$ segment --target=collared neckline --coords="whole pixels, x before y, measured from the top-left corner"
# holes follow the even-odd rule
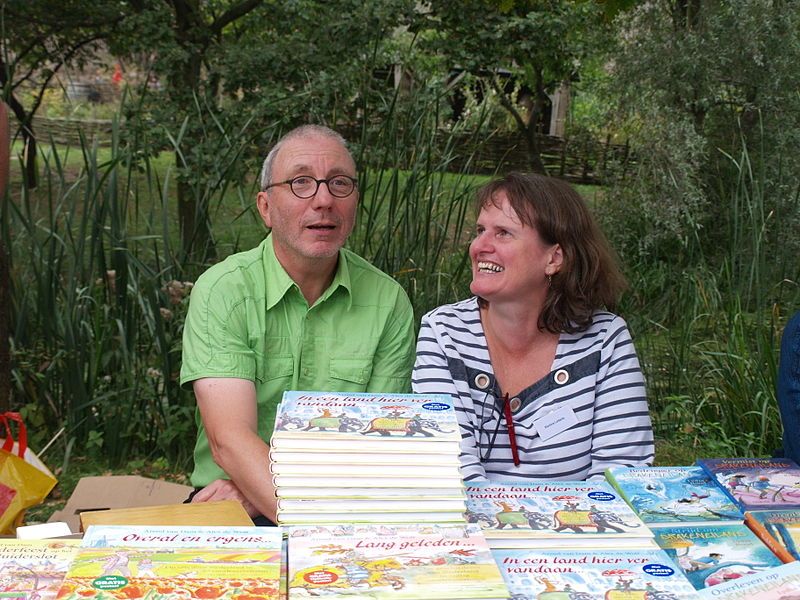
[[[275,254],[272,235],[270,233],[263,243],[263,257],[266,286],[266,307],[268,311],[282,300],[290,289],[294,289],[302,296],[299,288],[285,270],[278,260]],[[337,267],[332,282],[315,303],[315,305],[325,301],[332,296],[340,286],[347,295],[347,308],[351,308],[352,300],[352,288],[347,253],[344,249],[339,249]]]

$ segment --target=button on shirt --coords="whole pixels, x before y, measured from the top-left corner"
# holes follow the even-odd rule
[[[193,380],[209,377],[232,377],[255,381],[258,410],[258,434],[267,442],[271,436],[277,406],[285,390],[314,390],[344,392],[407,392],[410,387],[410,373],[414,358],[413,310],[405,293],[396,281],[350,251],[342,249],[333,281],[320,298],[310,308],[298,287],[277,261],[270,235],[257,248],[234,255],[208,269],[198,280],[192,292],[183,338],[182,386],[190,389]],[[213,461],[199,412],[196,416],[198,431],[192,484],[199,487],[227,476]]]

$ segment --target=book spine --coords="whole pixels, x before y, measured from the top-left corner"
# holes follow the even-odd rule
[[[785,563],[792,562],[796,560],[782,544],[774,537],[770,533],[767,528],[748,511],[745,514],[744,522],[757,537],[781,560]]]

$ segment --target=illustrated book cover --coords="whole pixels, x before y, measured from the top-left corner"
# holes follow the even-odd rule
[[[660,549],[602,550],[529,549],[523,550],[493,549],[493,554],[514,600],[635,600],[688,600],[696,598],[694,588]]]
[[[396,451],[446,453],[458,453],[461,437],[451,397],[447,395],[344,393],[331,393],[299,391],[286,391],[278,408],[271,445],[276,451],[284,449],[283,441],[290,438],[296,441],[292,449],[308,449],[301,442],[307,439],[324,440],[323,451],[334,452],[353,449],[392,452]]]
[[[525,538],[531,540],[546,540],[551,544],[555,538],[566,544],[597,545],[602,538],[614,538],[614,544],[649,545],[652,533],[613,488],[606,482],[561,481],[541,482],[480,481],[466,483],[467,501],[467,522],[479,524],[494,547],[499,547],[494,540],[506,538]]]
[[[734,579],[745,577],[782,564],[781,560],[770,551],[747,526],[740,524],[716,524],[701,526],[673,526],[654,529],[656,543],[669,555],[696,589],[701,589]]]
[[[288,582],[289,600],[311,596],[406,600],[424,598],[428,600],[504,599],[510,596],[484,538],[477,528],[408,526],[396,528],[380,525],[372,527],[358,527],[349,534],[343,531],[326,536],[313,526],[306,536],[302,528],[289,529],[288,542],[289,567]]]
[[[800,507],[800,466],[790,459],[778,458],[725,458],[723,459],[699,459],[697,462],[739,506],[743,511],[752,510],[765,510]]]
[[[699,591],[698,597],[704,600],[714,599],[719,600],[795,600],[800,597],[800,562],[794,562],[771,568],[749,576],[731,580]]]
[[[55,599],[69,566],[77,551],[79,540],[28,540],[4,539],[0,542],[0,598],[12,598],[16,600],[51,600]]]
[[[615,466],[606,470],[606,478],[619,492],[638,515],[649,526],[657,526],[662,523],[670,523],[743,522],[744,515],[731,499],[700,466],[636,467]]]
[[[245,595],[257,596],[263,600],[279,600],[279,590],[281,554],[281,531],[277,528],[228,527],[158,527],[92,526],[88,530],[63,582],[58,600],[76,600],[120,598],[213,598],[217,600],[234,600]]]
[[[800,560],[800,509],[786,509],[782,510],[745,512],[745,523],[777,556],[787,563],[796,560]]]

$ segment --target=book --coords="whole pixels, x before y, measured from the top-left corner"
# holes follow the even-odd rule
[[[308,511],[278,510],[277,519],[279,524],[327,524],[370,523],[385,524],[396,523],[443,523],[464,524],[464,513],[460,511],[446,511],[438,512],[422,511],[400,512],[383,511],[379,512],[332,511],[328,512],[322,511]]]
[[[607,482],[560,481],[546,482],[504,481],[474,481],[466,483],[467,501],[466,521],[480,525],[493,547],[502,547],[500,539],[526,539],[532,544],[553,543],[593,546],[602,538],[614,539],[614,544],[649,546],[653,534]]]
[[[729,580],[751,575],[772,567],[779,566],[783,562],[769,550],[745,524],[714,524],[695,526],[681,525],[677,526],[661,527],[654,529],[656,543],[669,555],[696,589],[710,587]]]
[[[329,512],[352,512],[356,514],[374,512],[417,512],[422,511],[434,513],[439,512],[450,512],[463,513],[465,509],[465,501],[461,499],[414,499],[410,500],[385,498],[371,499],[350,499],[328,498],[296,499],[278,498],[278,507],[279,511],[312,512],[320,513]]]
[[[698,597],[702,599],[731,600],[792,600],[800,597],[800,562],[794,562],[771,568],[749,576],[735,579],[698,591]]]
[[[403,488],[348,487],[318,487],[296,486],[281,486],[276,488],[276,495],[280,498],[310,499],[317,498],[351,498],[355,499],[362,498],[386,498],[398,500],[416,500],[421,498],[440,499],[465,499],[464,490],[459,488],[451,489],[444,489],[431,487]]]
[[[666,555],[659,549],[602,550],[592,549],[581,550],[547,549],[519,550],[493,549],[492,552],[514,600],[602,600],[688,600],[696,597],[694,588],[674,566]]]
[[[460,447],[461,436],[451,397],[447,395],[342,393],[286,391],[278,408],[270,446],[277,450],[282,449],[282,441],[286,439],[304,440],[309,439],[325,440],[324,450],[334,452],[344,449],[365,449],[363,442],[372,438],[374,451],[395,451],[424,452],[414,449],[419,441],[429,442],[423,446],[434,452],[439,452],[447,448]],[[441,449],[430,442],[444,443]]]
[[[281,556],[281,531],[275,528],[229,527],[90,526],[59,591],[59,600],[126,598],[213,598],[217,600],[233,600],[247,594],[265,600],[278,600]]]
[[[0,543],[0,597],[21,600],[51,600],[55,599],[69,565],[77,551],[79,540],[66,539],[62,540],[28,540],[2,539]]]
[[[273,481],[280,496],[280,488],[299,487],[332,488],[349,489],[350,487],[357,488],[385,489],[398,488],[404,488],[408,489],[421,488],[432,490],[464,490],[464,485],[461,476],[428,478],[406,477],[373,477],[360,475],[347,478],[318,476],[310,477],[306,475],[279,475],[273,475]]]
[[[396,452],[392,453],[384,452],[369,452],[362,448],[345,452],[316,451],[302,450],[294,451],[270,449],[270,458],[273,463],[292,464],[307,464],[328,466],[334,464],[397,465],[411,465],[440,466],[451,465],[456,467],[460,465],[457,453],[445,454]]]
[[[289,600],[314,596],[356,598],[409,600],[423,598],[430,600],[502,599],[510,597],[485,540],[476,527],[421,527],[410,525],[394,528],[381,525],[342,531],[327,535],[314,526],[305,536],[302,528],[292,527],[288,537],[289,572],[288,577]]]
[[[744,515],[730,497],[722,491],[713,479],[700,466],[638,467],[615,466],[606,470],[606,478],[621,495],[641,519],[650,527],[658,526],[662,524],[725,522],[742,522]]]
[[[800,509],[784,509],[771,511],[749,511],[745,513],[745,523],[775,555],[785,562],[791,562],[795,560],[800,560]]]
[[[705,470],[743,511],[752,510],[763,510],[800,507],[800,466],[790,459],[778,458],[725,458],[723,459],[699,459],[696,463]]]
[[[453,481],[458,477],[460,472],[458,465],[423,465],[400,464],[394,465],[364,464],[349,464],[345,463],[320,465],[310,464],[277,463],[273,462],[270,467],[274,475],[287,475],[312,477],[330,475],[334,474],[340,477],[365,477],[385,475],[393,473],[400,477],[415,477],[425,480],[443,477]]]

